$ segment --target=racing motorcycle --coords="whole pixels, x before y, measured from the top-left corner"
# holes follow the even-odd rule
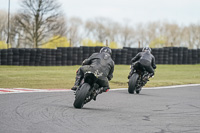
[[[139,94],[143,86],[145,86],[145,85],[149,80],[150,77],[149,72],[146,71],[144,67],[139,68],[141,69],[134,70],[130,78],[129,77],[128,87],[128,91],[129,93],[134,94],[135,91],[138,95]],[[133,66],[130,67],[131,71],[133,70]]]
[[[79,108],[79,109],[83,107],[84,105],[85,104],[89,102],[93,99],[94,100],[96,100],[97,95],[101,93],[103,88],[102,88],[96,83],[98,79],[99,75],[100,76],[102,75],[98,73],[98,70],[93,73],[94,72],[89,71],[84,74],[84,78],[83,78],[79,87],[75,93],[75,100],[73,104],[75,108]]]

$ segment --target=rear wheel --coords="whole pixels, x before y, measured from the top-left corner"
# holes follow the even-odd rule
[[[74,104],[73,104],[75,108],[82,108],[84,104],[86,98],[91,86],[87,83],[85,83],[77,90],[76,94]]]
[[[136,85],[139,75],[136,73],[135,73],[130,77],[129,81],[128,85],[129,83],[128,91],[129,93],[134,94],[134,92],[136,89]]]

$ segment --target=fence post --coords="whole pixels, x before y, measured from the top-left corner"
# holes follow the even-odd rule
[[[140,48],[140,41],[138,41],[138,48]]]
[[[108,48],[108,40],[106,38],[106,45]]]

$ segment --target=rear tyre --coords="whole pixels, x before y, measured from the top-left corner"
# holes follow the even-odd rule
[[[73,105],[74,105],[75,108],[79,108],[79,109],[83,107],[84,103],[88,93],[91,86],[87,83],[85,83],[79,88],[78,89],[76,92],[75,100]]]
[[[136,89],[136,83],[138,79],[139,75],[136,73],[135,73],[130,77],[129,81],[128,85],[129,83],[128,91],[130,94],[134,94],[134,92]]]

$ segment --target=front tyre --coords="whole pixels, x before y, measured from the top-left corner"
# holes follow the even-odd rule
[[[79,88],[78,89],[76,93],[74,104],[73,104],[75,108],[82,108],[84,104],[86,98],[91,86],[87,83],[85,83]]]
[[[129,81],[128,86],[129,84],[128,91],[130,94],[134,94],[134,92],[136,89],[136,85],[139,75],[136,73],[135,73],[130,77]]]

